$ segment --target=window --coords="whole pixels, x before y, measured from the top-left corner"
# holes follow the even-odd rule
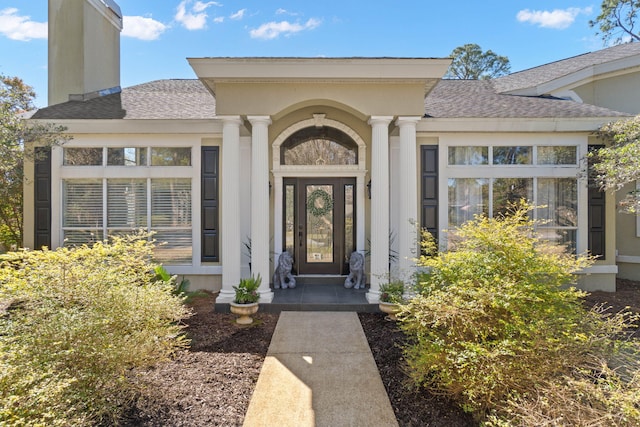
[[[473,220],[475,215],[483,214],[488,215],[488,210],[489,180],[480,178],[461,178],[457,179],[448,179],[449,197],[449,226],[452,227],[458,226],[470,220]]]
[[[178,147],[151,147],[151,166],[191,166],[191,148]]]
[[[577,165],[577,147],[573,146],[537,146],[538,165]]]
[[[103,148],[64,148],[63,153],[63,165],[70,166],[101,166],[103,163]]]
[[[141,229],[155,231],[154,239],[159,243],[156,249],[155,256],[158,261],[170,264],[190,264],[192,257],[192,225],[191,204],[192,200],[191,179],[106,179],[80,180],[72,179],[63,181],[63,229],[65,244],[70,246],[102,240],[109,236],[129,233]]]
[[[358,147],[355,141],[345,133],[337,129],[328,127],[317,128],[311,127],[296,132],[288,138],[282,146],[281,155],[281,164],[286,165],[354,165],[358,163]]]
[[[448,156],[448,165],[488,165],[488,147],[484,146],[482,147],[468,146],[453,146],[449,147]]]
[[[107,148],[107,165],[112,166],[147,166],[147,148]]]
[[[497,146],[493,148],[493,165],[524,165],[532,163],[532,147],[528,146]]]

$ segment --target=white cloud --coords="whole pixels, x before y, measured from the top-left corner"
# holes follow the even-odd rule
[[[206,10],[211,6],[221,6],[220,3],[213,1],[208,2],[196,1],[192,6],[193,0],[184,0],[177,6],[177,11],[175,16],[175,20],[182,24],[187,30],[199,30],[206,27],[206,21],[208,16]]]
[[[543,28],[564,29],[568,28],[575,20],[579,14],[591,14],[592,10],[591,6],[586,8],[578,8],[556,9],[552,11],[542,11],[525,9],[518,12],[517,19],[520,22],[527,22]]]
[[[14,8],[8,8],[6,9],[0,10],[0,34],[1,34],[13,40],[24,41],[29,41],[33,39],[46,39],[48,36],[48,24],[45,22],[33,22],[29,16],[22,16],[18,15],[18,9]]]
[[[240,9],[235,13],[231,15],[230,14],[230,19],[235,20],[241,20],[244,16],[246,12],[247,9]]]
[[[253,38],[268,40],[278,38],[281,34],[288,36],[302,31],[316,29],[321,23],[318,19],[311,18],[305,24],[291,23],[287,21],[275,22],[269,22],[262,25],[256,29],[250,30],[250,36]]]
[[[164,24],[151,18],[139,16],[123,16],[123,25],[122,36],[134,38],[147,41],[158,39],[160,36],[168,27]]]
[[[276,10],[275,14],[278,15],[283,15],[297,16],[298,14],[287,10],[282,8],[280,8]]]
[[[225,18],[223,17],[217,17],[213,19],[213,22],[216,23],[223,23]]]

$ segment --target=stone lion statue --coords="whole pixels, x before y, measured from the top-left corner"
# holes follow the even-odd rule
[[[345,282],[344,286],[349,289],[353,287],[354,289],[365,288],[366,282],[366,277],[364,271],[364,255],[358,252],[354,251],[351,255],[349,260],[350,272]]]
[[[296,288],[296,282],[294,277],[291,273],[292,268],[293,264],[293,257],[289,252],[285,251],[279,255],[277,266],[272,279],[274,285],[274,289],[282,288],[283,289],[292,288]]]

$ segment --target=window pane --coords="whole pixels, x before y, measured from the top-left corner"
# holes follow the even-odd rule
[[[147,148],[108,148],[107,156],[108,160],[107,164],[115,166],[146,166],[147,164],[146,158]]]
[[[573,146],[539,146],[537,149],[537,162],[541,165],[573,165],[577,164],[577,147]]]
[[[572,178],[539,178],[537,189],[537,204],[545,207],[538,208],[538,219],[548,222],[542,225],[550,227],[557,226],[577,227],[577,180]]]
[[[107,226],[121,228],[134,228],[147,227],[147,190],[146,179],[134,179],[130,180],[107,180]]]
[[[294,229],[295,219],[294,214],[295,192],[295,186],[288,183],[285,187],[285,251],[287,251],[291,254],[294,254]]]
[[[449,197],[449,227],[455,227],[461,225],[465,222],[474,219],[474,215],[479,214],[488,214],[488,179],[448,179]]]
[[[533,202],[533,179],[529,178],[505,178],[503,179],[495,179],[493,182],[493,217],[499,216],[508,213],[510,206],[524,199],[526,201]]]
[[[355,217],[355,209],[354,196],[355,190],[353,185],[344,185],[345,209],[345,257],[347,262],[351,254],[355,249],[354,245],[355,239],[355,231],[354,227]]]
[[[532,147],[528,146],[511,146],[501,147],[497,146],[493,148],[493,164],[498,165],[509,165],[532,164]]]
[[[178,229],[176,230],[160,230],[155,233],[154,238],[158,244],[154,251],[154,258],[158,261],[167,264],[191,265],[192,261],[192,233],[191,229]]]
[[[290,148],[285,148],[284,155],[284,164],[289,165],[352,165],[357,164],[357,159],[356,150],[341,145],[333,141],[322,139],[313,139]]]
[[[338,129],[329,126],[319,127],[312,127],[301,129],[288,137],[281,147],[281,162],[285,165],[353,165],[358,164],[358,146],[351,136]]]
[[[541,238],[561,247],[562,247],[569,253],[576,253],[576,243],[577,229],[557,229],[553,228],[539,227],[536,231]]]
[[[152,200],[151,213],[152,217],[151,222],[152,227],[178,227],[191,226],[191,179],[151,179]]]
[[[86,166],[98,166],[102,165],[103,148],[64,148],[63,153],[63,165],[75,166],[79,165]]]
[[[477,147],[455,146],[453,147],[449,147],[448,156],[448,165],[488,165],[488,147]]]
[[[84,244],[91,245],[99,241],[103,241],[103,234],[102,230],[97,229],[95,230],[63,230],[63,236],[64,240],[63,247],[69,247],[80,246]]]
[[[63,183],[63,227],[80,227],[95,228],[102,227],[103,205],[102,180],[65,180]]]
[[[189,147],[184,148],[170,147],[153,147],[151,150],[151,166],[191,166],[191,148]]]

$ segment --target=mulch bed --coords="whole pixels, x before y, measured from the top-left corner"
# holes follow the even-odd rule
[[[214,295],[209,294],[191,301],[195,314],[188,321],[188,334],[192,341],[191,347],[177,355],[174,360],[137,375],[140,394],[122,424],[126,426],[241,426],[278,318],[278,314],[258,313],[253,317],[258,321],[253,326],[241,327],[234,323],[235,315],[213,312]],[[403,367],[402,344],[405,338],[394,322],[385,321],[383,314],[361,313],[359,317],[400,426],[477,426],[470,417],[445,398],[409,386]],[[587,304],[606,303],[614,312],[628,306],[640,313],[640,283],[622,280],[618,284],[618,293],[593,292],[587,299]]]

